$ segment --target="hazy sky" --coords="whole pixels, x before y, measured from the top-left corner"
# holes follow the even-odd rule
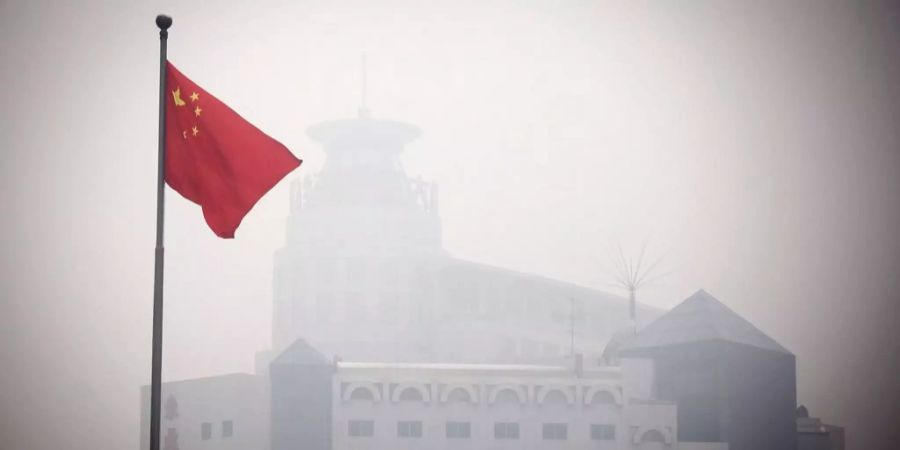
[[[798,398],[814,414],[848,427],[849,448],[887,448],[898,441],[900,350],[900,47],[900,7],[858,2],[729,2],[457,1],[442,2],[394,1],[166,2],[128,6],[123,2],[0,2],[0,294],[0,443],[13,449],[120,449],[138,446],[138,387],[149,382],[157,128],[158,34],[153,21],[157,12],[172,14],[169,57],[184,73],[307,161],[289,180],[315,173],[325,156],[303,133],[317,121],[355,115],[360,102],[360,53],[368,53],[369,105],[375,116],[415,122],[425,133],[404,155],[406,170],[440,184],[445,248],[457,257],[606,289],[610,288],[608,246],[619,242],[633,253],[645,239],[670,274],[639,294],[642,300],[666,309],[703,287],[798,355]],[[251,370],[253,353],[269,345],[273,253],[283,242],[289,183],[283,182],[258,204],[230,242],[208,232],[199,209],[169,190],[167,216],[165,380]]]

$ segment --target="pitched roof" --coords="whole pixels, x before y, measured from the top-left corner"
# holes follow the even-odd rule
[[[325,356],[309,344],[304,339],[298,339],[274,359],[271,363],[273,365],[294,365],[292,366],[330,365],[331,363]]]
[[[634,350],[656,348],[673,345],[705,341],[723,341],[741,344],[776,352],[790,354],[792,353],[702,289],[694,294],[639,332],[635,339],[622,347],[620,351],[628,353]]]

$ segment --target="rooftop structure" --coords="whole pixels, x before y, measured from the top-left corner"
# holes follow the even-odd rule
[[[649,325],[617,352],[620,359],[645,359],[654,362],[653,391],[655,398],[672,401],[678,404],[679,440],[705,442],[728,442],[730,450],[795,450],[797,446],[796,423],[794,412],[796,405],[796,365],[794,355],[702,289]]]

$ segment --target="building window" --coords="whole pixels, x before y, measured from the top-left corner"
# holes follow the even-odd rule
[[[544,423],[542,429],[542,435],[544,440],[567,440],[567,425],[563,423]]]
[[[553,405],[564,406],[568,405],[568,400],[565,394],[558,390],[550,390],[545,396],[543,400],[543,405]]]
[[[511,422],[497,422],[494,426],[494,435],[495,439],[504,439],[515,440],[519,439],[519,424]]]
[[[474,399],[466,389],[459,387],[455,387],[457,388],[453,388],[447,396],[447,401],[451,403],[475,403]]]
[[[418,438],[422,437],[422,421],[399,421],[397,429],[398,437],[403,438]]]
[[[595,393],[593,397],[590,402],[591,405],[615,405],[616,401],[612,394],[606,391],[600,391]]]
[[[494,403],[500,405],[505,404],[514,405],[518,405],[522,403],[520,400],[519,392],[518,392],[512,388],[501,388],[501,390],[497,391],[494,399]]]
[[[402,402],[423,402],[424,400],[421,392],[414,388],[408,387],[403,390],[399,395],[398,400]]]
[[[359,387],[354,388],[350,395],[350,400],[374,401],[374,396],[372,391],[368,388],[359,386]]]
[[[446,437],[449,439],[469,439],[471,435],[471,428],[469,422],[446,422]]]
[[[224,438],[228,438],[233,436],[233,421],[229,420],[227,420],[222,422],[222,437]]]
[[[591,440],[615,440],[615,426],[608,424],[591,424]]]
[[[348,435],[352,437],[372,437],[374,434],[374,422],[371,420],[350,420],[348,424]]]
[[[208,422],[205,422],[201,424],[201,440],[207,440],[211,439],[212,433],[212,424]]]

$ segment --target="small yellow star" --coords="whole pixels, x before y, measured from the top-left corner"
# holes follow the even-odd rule
[[[202,109],[198,106],[196,106],[194,111],[195,115],[195,116],[199,117],[202,111]]]
[[[190,97],[191,101],[193,102],[198,101],[199,98],[199,94],[195,92],[193,92]]]
[[[183,138],[186,139],[187,137],[187,131],[183,131]]]
[[[196,136],[199,132],[199,130],[197,126],[193,126],[192,129],[193,136]]]

